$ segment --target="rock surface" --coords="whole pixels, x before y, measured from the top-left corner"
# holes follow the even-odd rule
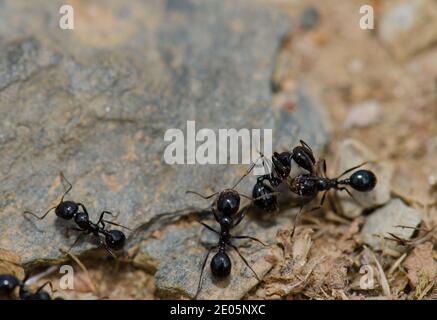
[[[437,4],[435,1],[421,0],[391,0],[384,2],[380,19],[380,27],[377,28],[379,37],[396,59],[403,60],[436,43],[437,41]],[[419,37],[415,36],[418,34],[422,35]]]
[[[374,189],[369,192],[359,192],[349,188],[356,201],[344,192],[338,192],[338,196],[341,202],[343,213],[346,217],[351,218],[357,217],[362,213],[364,209],[370,209],[385,204],[390,200],[391,182],[394,170],[393,166],[390,162],[378,160],[375,154],[364,145],[356,140],[348,139],[342,142],[339,148],[338,154],[340,155],[338,173],[341,173],[348,169],[366,162],[370,162],[361,168],[372,170],[375,174],[377,178],[377,183]]]
[[[399,199],[393,199],[388,204],[372,213],[367,219],[362,229],[361,234],[363,241],[376,250],[381,250],[385,248],[401,251],[402,249],[395,240],[383,239],[386,237],[391,238],[390,233],[391,233],[402,239],[410,239],[416,230],[412,229],[416,227],[421,223],[421,216],[418,211],[406,205]],[[397,226],[406,226],[410,228],[402,228]]]
[[[217,244],[217,235],[197,223],[191,226],[178,229],[173,226],[167,228],[159,239],[150,239],[143,243],[135,260],[139,266],[148,268],[152,264],[157,265],[156,280],[156,289],[161,296],[170,298],[185,297],[193,298],[196,293],[202,264],[209,249]],[[294,221],[291,214],[295,211],[290,210],[286,212],[282,212],[275,217],[271,216],[265,222],[249,216],[237,229],[232,231],[232,235],[248,235],[256,237],[269,246],[265,247],[258,243],[247,240],[232,240],[261,279],[274,265],[267,257],[274,255],[277,248],[274,242],[277,232],[281,229],[291,229]],[[251,271],[245,265],[236,252],[229,248],[228,253],[232,262],[232,270],[230,278],[223,281],[214,278],[211,273],[209,264],[212,257],[217,251],[213,250],[204,269],[202,287],[197,299],[240,299],[259,282]],[[219,230],[218,224],[212,221],[204,221],[211,226]]]
[[[288,20],[275,10],[251,1],[134,1],[127,3],[116,0],[96,2],[70,1],[75,11],[75,30],[61,30],[58,26],[61,1],[14,2],[0,1],[0,174],[0,247],[18,253],[23,263],[47,263],[62,257],[59,248],[69,248],[77,235],[65,236],[64,229],[72,224],[57,220],[54,214],[33,224],[23,218],[22,213],[26,209],[41,213],[58,202],[64,190],[58,175],[61,169],[74,186],[66,198],[84,203],[94,221],[102,210],[121,212],[116,221],[136,230],[135,236],[128,233],[128,244],[133,245],[146,237],[150,230],[194,211],[193,207],[206,207],[205,202],[185,195],[187,188],[207,192],[228,187],[246,169],[228,165],[190,166],[186,165],[170,166],[163,163],[163,152],[167,144],[163,139],[165,131],[171,127],[185,130],[186,120],[195,120],[197,128],[275,128],[275,132],[291,134],[300,126],[299,134],[316,147],[327,143],[328,136],[324,128],[305,126],[307,120],[318,124],[320,115],[304,94],[298,111],[287,115],[286,131],[281,127],[271,109],[270,79],[275,59],[282,37],[288,28]],[[97,246],[89,237],[78,243],[74,252],[78,254]],[[169,276],[174,264],[166,264]],[[250,185],[250,178],[241,187]],[[262,263],[260,272],[266,269]]]
[[[380,120],[381,115],[381,111],[380,104],[376,101],[367,101],[354,106],[353,106],[349,112],[345,121],[345,129],[356,128],[361,128],[368,127],[376,123]]]

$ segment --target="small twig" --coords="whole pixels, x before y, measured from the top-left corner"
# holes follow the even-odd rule
[[[391,267],[388,272],[388,275],[391,276],[397,269],[401,264],[403,261],[407,256],[407,254],[405,253],[400,257],[399,257]]]
[[[382,287],[384,293],[386,297],[390,299],[391,297],[391,293],[388,281],[384,272],[381,266],[374,253],[366,246],[364,246],[365,249],[372,257],[373,258],[378,270],[379,277],[380,283]]]

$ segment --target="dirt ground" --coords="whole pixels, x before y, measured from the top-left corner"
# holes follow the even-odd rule
[[[283,255],[269,257],[277,260],[278,264],[257,288],[248,294],[246,298],[329,299],[437,299],[436,279],[414,278],[414,272],[421,268],[434,267],[436,257],[434,227],[437,223],[437,111],[437,46],[432,46],[402,61],[393,57],[378,37],[375,31],[365,31],[358,28],[359,8],[361,1],[342,1],[341,6],[333,5],[333,1],[272,1],[297,23],[304,9],[312,5],[320,15],[319,23],[310,30],[295,29],[284,44],[273,80],[279,89],[274,98],[275,106],[279,108],[292,106],[294,92],[298,83],[304,81],[311,92],[324,106],[329,117],[332,130],[332,142],[327,151],[328,172],[333,176],[336,171],[337,147],[345,138],[352,138],[362,142],[377,154],[379,159],[388,160],[394,164],[393,196],[400,197],[411,206],[418,208],[423,215],[421,228],[406,245],[407,251],[402,256],[387,252],[373,252],[368,248],[364,250],[359,237],[359,230],[364,218],[360,217],[353,220],[344,219],[328,208],[323,214],[315,214],[304,220],[295,242],[291,243],[287,229],[279,234],[277,241],[283,249]],[[153,276],[122,262],[117,265],[85,260],[88,272],[76,272],[78,279],[75,293],[62,292],[64,298],[94,299],[107,297],[113,299],[150,299],[157,298],[154,291]],[[346,128],[345,123],[352,107],[365,101],[378,101],[380,115],[365,128]],[[362,276],[359,266],[365,259],[377,269],[377,284],[372,290],[362,290],[358,284]],[[295,251],[301,252],[300,259],[290,266],[286,259]],[[381,1],[373,1],[377,20]],[[315,273],[313,266],[321,263],[322,267]]]

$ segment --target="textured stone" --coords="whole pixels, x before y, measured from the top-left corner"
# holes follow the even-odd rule
[[[130,1],[70,1],[75,10],[75,30],[62,30],[58,27],[59,11],[62,1],[36,1],[27,2],[0,1],[0,171],[2,176],[0,188],[0,247],[18,253],[24,263],[45,263],[61,258],[60,248],[68,248],[77,236],[72,233],[68,238],[63,230],[72,223],[61,221],[53,214],[33,224],[23,218],[22,213],[26,209],[41,213],[58,202],[63,190],[58,174],[62,170],[74,186],[66,198],[84,203],[94,221],[103,209],[119,213],[116,221],[133,229],[135,233],[128,233],[128,247],[145,238],[150,231],[207,205],[200,198],[185,196],[186,189],[216,190],[230,185],[246,167],[216,165],[202,166],[187,165],[169,166],[162,159],[165,146],[164,133],[168,128],[185,128],[187,120],[195,120],[197,128],[272,128],[291,137],[297,127],[302,127],[300,133],[316,146],[327,142],[328,134],[321,128],[306,127],[306,121],[318,123],[321,116],[309,102],[310,98],[302,92],[303,103],[297,113],[287,113],[289,131],[284,131],[271,108],[270,80],[276,55],[282,38],[288,28],[288,19],[264,4],[255,4],[250,1]],[[86,237],[74,249],[79,254],[97,245]],[[253,183],[249,178],[240,187],[246,187]]]
[[[186,227],[176,230],[174,226],[168,228],[160,238],[147,240],[141,247],[139,253],[135,259],[142,266],[148,268],[151,264],[158,265],[156,275],[156,287],[159,294],[164,297],[169,298],[189,297],[193,298],[197,290],[202,264],[209,248],[217,244],[217,235],[198,224],[191,227]],[[291,229],[294,220],[291,215],[294,211],[288,210],[275,217],[271,216],[265,222],[249,217],[231,233],[235,235],[248,235],[256,237],[268,245],[264,247],[258,243],[248,240],[232,240],[261,279],[272,267],[273,263],[266,257],[274,255],[277,248],[272,241],[280,229]],[[259,282],[232,248],[228,248],[227,253],[231,256],[232,266],[230,278],[220,281],[212,276],[209,265],[212,257],[217,251],[212,251],[204,270],[202,288],[197,299],[240,299]],[[204,221],[214,228],[219,229],[218,223],[210,221]]]
[[[379,103],[376,101],[367,101],[354,106],[350,110],[345,121],[345,128],[348,129],[356,127],[357,128],[361,128],[368,127],[378,122],[381,118],[381,110]]]
[[[372,213],[371,215],[367,217],[364,225],[362,229],[361,234],[363,241],[376,250],[381,250],[385,248],[401,251],[402,249],[395,240],[383,239],[386,237],[391,238],[389,232],[403,239],[407,239],[411,238],[415,231],[413,228],[417,227],[421,221],[421,216],[419,211],[407,206],[399,199],[393,199],[388,204]],[[396,226],[406,226],[411,228],[401,228]]]
[[[436,43],[437,39],[437,4],[435,1],[421,0],[392,0],[390,1],[385,1],[383,6],[380,19],[380,25],[377,29],[379,37],[396,59],[403,60]],[[420,33],[420,37],[416,36]]]

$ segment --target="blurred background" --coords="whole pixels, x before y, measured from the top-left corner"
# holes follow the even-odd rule
[[[437,0],[326,0],[194,1],[188,0],[146,1],[0,1],[0,174],[0,258],[21,263],[22,267],[0,262],[3,272],[36,274],[35,283],[58,279],[57,266],[67,260],[58,247],[67,247],[74,239],[65,237],[52,216],[43,223],[44,233],[38,233],[19,214],[25,209],[43,210],[56,202],[63,189],[57,174],[62,169],[75,185],[72,196],[97,209],[114,208],[122,213],[118,221],[136,230],[129,238],[125,254],[116,262],[91,250],[94,244],[84,242],[75,251],[88,271],[76,264],[75,291],[59,290],[59,297],[85,299],[136,299],[191,298],[197,286],[199,269],[209,236],[197,226],[191,205],[207,207],[204,202],[184,196],[187,189],[214,191],[227,185],[246,168],[169,167],[162,164],[163,132],[170,127],[184,128],[186,120],[195,119],[201,128],[266,127],[276,130],[274,149],[283,151],[302,137],[327,160],[329,177],[365,160],[375,161],[380,186],[369,197],[358,195],[361,205],[352,204],[344,195],[331,201],[325,210],[303,219],[297,240],[290,242],[289,233],[296,208],[286,208],[271,225],[249,217],[243,229],[273,245],[264,250],[243,243],[243,251],[264,279],[261,285],[235,261],[235,274],[226,286],[206,280],[203,297],[238,299],[437,299],[435,238],[437,187]],[[65,3],[74,8],[74,30],[59,30],[59,9]],[[384,276],[375,271],[375,285],[368,289],[360,286],[362,265],[384,270]],[[365,4],[373,9],[373,29],[361,29],[360,22],[368,12],[359,11]],[[394,231],[398,239],[382,239]],[[395,229],[395,225],[408,224],[410,229]]]

